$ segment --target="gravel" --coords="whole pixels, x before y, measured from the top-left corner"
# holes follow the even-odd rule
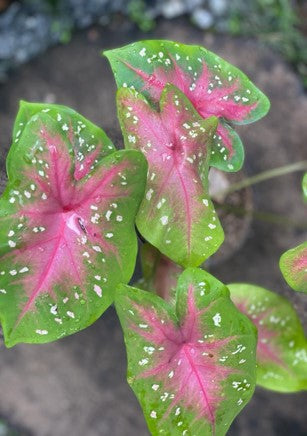
[[[15,1],[0,16],[0,83],[7,79],[9,71],[43,52],[50,46],[69,41],[72,32],[76,29],[84,29],[96,23],[106,25],[114,13],[120,13],[130,16],[133,20],[131,10],[133,8],[146,14],[147,19],[154,20],[160,16],[170,19],[186,14],[190,16],[195,25],[202,29],[212,28],[228,12],[227,0],[102,0],[57,0],[55,10],[47,1],[31,0],[25,0],[21,3]]]

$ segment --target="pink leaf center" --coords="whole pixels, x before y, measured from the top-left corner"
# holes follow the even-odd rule
[[[164,393],[161,397],[161,401],[171,400],[165,414],[166,418],[173,408],[182,406],[193,411],[196,419],[206,418],[211,425],[213,434],[215,433],[215,414],[217,407],[222,400],[222,383],[231,373],[236,372],[232,368],[222,365],[219,361],[220,356],[233,338],[219,339],[203,339],[207,336],[201,330],[199,325],[200,317],[208,310],[210,306],[203,310],[198,310],[195,304],[192,285],[190,285],[188,296],[188,307],[184,321],[178,326],[167,320],[161,319],[153,308],[145,308],[137,304],[134,305],[145,324],[131,325],[131,328],[152,344],[155,350],[150,368],[140,373],[139,377],[144,378],[153,377],[156,383],[162,382]]]
[[[29,310],[33,310],[37,297],[43,294],[49,294],[54,300],[57,286],[62,292],[69,292],[75,286],[79,286],[85,294],[85,280],[88,266],[96,262],[97,256],[110,253],[117,256],[116,247],[108,241],[113,233],[107,233],[110,225],[105,218],[105,212],[110,200],[120,197],[123,193],[116,179],[127,166],[127,162],[122,162],[112,168],[102,169],[98,172],[93,171],[93,164],[100,151],[99,146],[85,157],[82,163],[69,154],[68,146],[60,135],[51,135],[43,125],[40,130],[40,140],[42,145],[40,151],[32,161],[34,164],[32,168],[24,172],[24,178],[30,187],[25,193],[25,200],[16,216],[22,228],[27,227],[26,231],[21,231],[21,239],[16,247],[5,256],[11,257],[15,268],[20,270],[13,279],[13,283],[20,285],[24,288],[27,298],[21,310],[18,323]],[[103,217],[105,235],[101,235],[101,223]],[[71,132],[68,132],[68,139],[72,142]]]

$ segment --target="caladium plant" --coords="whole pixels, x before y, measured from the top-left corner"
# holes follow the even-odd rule
[[[257,384],[276,391],[291,392],[307,389],[307,373],[306,369],[307,357],[307,341],[298,317],[295,311],[287,300],[279,295],[257,286],[248,284],[232,284],[228,286],[231,298],[241,312],[248,316],[258,330],[257,357]],[[139,288],[148,290],[158,295],[171,304],[175,304],[176,290],[177,281],[182,271],[175,263],[163,256],[149,244],[145,244],[141,253],[143,272],[143,278],[135,284]]]
[[[143,194],[146,175],[146,163],[142,154],[136,151],[115,151],[110,141],[103,132],[72,110],[58,106],[46,106],[23,103],[17,118],[17,126],[14,131],[14,142],[8,157],[7,168],[9,182],[0,202],[0,316],[7,347],[20,342],[47,342],[75,332],[93,323],[113,301],[114,290],[119,282],[128,282],[133,272],[137,249],[137,242],[134,227],[135,214]]]
[[[141,150],[148,160],[149,168],[147,179],[146,193],[140,208],[136,221],[139,231],[149,242],[174,261],[184,266],[198,266],[218,249],[224,238],[224,234],[209,196],[208,175],[211,141],[216,129],[217,117],[211,117],[203,120],[186,97],[174,85],[167,85],[162,92],[160,102],[160,113],[153,109],[141,94],[131,89],[121,88],[118,93],[118,111],[126,147]]]
[[[287,300],[277,294],[267,290],[261,287],[249,284],[230,284],[228,287],[230,291],[231,297],[239,310],[247,315],[257,327],[258,333],[257,356],[257,384],[270,389],[283,392],[293,392],[307,388],[307,343],[302,326],[295,311]]]
[[[241,71],[213,53],[200,46],[190,46],[170,41],[156,40],[149,40],[130,44],[124,47],[104,52],[111,64],[118,87],[131,87],[143,93],[154,104],[158,103],[166,83],[170,83],[178,87],[189,99],[201,117],[207,118],[213,115],[219,118],[217,131],[213,139],[213,146],[211,151],[210,164],[225,171],[236,171],[241,168],[244,158],[244,150],[240,138],[233,129],[232,124],[244,124],[253,122],[261,118],[268,112],[270,104],[267,98]]]
[[[294,248],[290,249],[283,254],[280,259],[280,268],[286,281],[290,287],[297,291],[303,292],[307,293],[307,241]]]
[[[116,308],[124,333],[128,357],[128,381],[140,401],[149,428],[152,434],[179,435],[224,435],[233,419],[250,399],[255,385],[255,364],[256,330],[253,324],[242,314],[236,308],[230,299],[228,289],[219,281],[203,270],[190,268],[183,272],[178,281],[175,307],[152,293],[124,285],[120,286],[115,298]]]

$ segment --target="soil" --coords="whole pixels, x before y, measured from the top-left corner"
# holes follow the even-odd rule
[[[76,34],[68,45],[52,48],[45,55],[20,68],[0,90],[0,152],[1,168],[0,189],[4,188],[6,181],[4,161],[10,144],[11,131],[19,100],[56,102],[70,106],[103,127],[117,145],[123,145],[115,115],[114,82],[107,61],[99,56],[99,50],[123,45],[134,40],[145,38],[163,38],[204,45],[244,70],[271,99],[272,107],[269,115],[258,123],[240,128],[239,132],[245,144],[246,152],[245,172],[251,174],[307,158],[306,142],[307,126],[306,121],[307,101],[298,78],[278,56],[252,40],[234,39],[228,36],[213,36],[193,28],[187,20],[161,21],[152,33],[144,35],[129,23],[117,19],[107,28],[96,28]],[[140,408],[125,380],[126,361],[122,335],[115,311],[111,307],[100,320],[83,332],[50,344],[38,346],[21,344],[11,349],[0,348],[0,415],[20,429],[20,435],[47,436],[90,436],[109,435],[120,436],[149,435]],[[306,239],[306,230],[302,231],[302,223],[306,223],[306,208],[302,203],[299,174],[293,174],[256,185],[252,191],[256,210],[284,216],[293,221],[295,225],[284,225],[253,219],[247,238],[241,249],[230,258],[211,267],[211,272],[225,283],[243,281],[259,284],[288,297],[294,304],[306,326],[307,296],[292,292],[286,285],[278,268],[278,261],[282,252]],[[249,404],[232,425],[229,435],[254,436],[302,436],[307,434],[306,413],[302,404],[306,404],[306,394],[284,395],[270,392],[259,388]]]
[[[224,242],[216,253],[206,261],[203,268],[207,269],[226,261],[233,257],[237,251],[241,248],[248,236],[252,220],[253,206],[253,198],[251,186],[226,195],[221,192],[226,190],[230,185],[239,181],[247,176],[242,170],[234,174],[227,173],[211,168],[209,178],[209,192],[214,204],[225,234]],[[216,175],[211,178],[212,174]]]

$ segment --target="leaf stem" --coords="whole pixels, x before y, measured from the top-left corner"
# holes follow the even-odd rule
[[[222,190],[217,194],[222,195],[226,195],[231,193],[253,185],[261,182],[267,180],[294,172],[299,171],[303,171],[307,170],[307,160],[301,161],[281,167],[275,168],[259,173],[254,176],[249,177],[242,180],[238,182],[231,184],[226,190]]]

